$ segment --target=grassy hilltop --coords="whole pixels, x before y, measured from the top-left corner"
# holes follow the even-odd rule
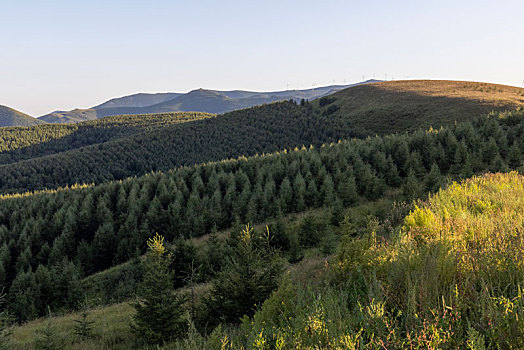
[[[420,128],[426,129],[431,126],[435,128],[455,122],[463,122],[489,113],[493,111],[497,112],[524,107],[524,89],[515,87],[494,84],[462,81],[414,80],[381,82],[348,88],[313,102],[314,106],[320,109],[322,113],[327,113],[331,110],[331,115],[344,117],[356,128],[368,129],[371,133],[384,134],[396,132],[412,131]]]

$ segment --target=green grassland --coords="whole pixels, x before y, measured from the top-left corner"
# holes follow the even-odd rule
[[[94,324],[93,339],[86,341],[78,341],[73,335],[75,322],[73,321],[80,318],[79,313],[74,313],[62,316],[54,316],[29,322],[22,327],[17,327],[13,329],[12,339],[13,341],[13,349],[35,349],[35,341],[39,332],[43,331],[50,321],[56,335],[56,342],[57,348],[64,349],[129,349],[133,344],[131,339],[132,337],[130,329],[130,317],[133,311],[132,307],[127,303],[121,303],[109,306],[90,309],[90,318],[97,321]]]

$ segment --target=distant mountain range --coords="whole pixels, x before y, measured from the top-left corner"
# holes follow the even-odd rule
[[[302,99],[311,100],[322,97],[352,86],[377,82],[379,80],[369,80],[359,83],[347,85],[335,85],[303,90],[291,90],[271,92],[257,92],[237,90],[229,91],[221,91],[202,89],[194,90],[187,93],[163,93],[151,94],[141,93],[113,99],[88,109],[76,109],[69,111],[56,111],[38,118],[39,120],[49,123],[72,123],[86,121],[114,115],[159,113],[191,111],[214,113],[218,114],[272,102],[291,99],[298,100]]]

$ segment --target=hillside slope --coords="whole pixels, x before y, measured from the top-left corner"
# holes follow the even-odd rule
[[[416,130],[420,128],[439,127],[455,121],[460,122],[468,120],[487,114],[492,111],[513,110],[519,107],[524,107],[524,89],[515,87],[485,83],[454,81],[441,81],[420,80],[416,81],[395,81],[381,82],[353,87],[337,92],[327,98],[314,101],[313,105],[322,113],[345,117],[354,127],[368,129],[371,133],[384,134]]]
[[[146,114],[150,112],[143,108],[168,101],[182,95],[178,93],[164,93],[152,94],[140,93],[136,94],[112,99],[94,107],[86,109],[76,109],[69,111],[56,111],[40,117],[37,119],[50,123],[76,123],[86,121],[94,120],[108,116],[112,116],[130,114]],[[167,112],[173,112],[180,111],[174,109],[170,110],[166,109]]]
[[[42,124],[45,124],[45,122],[41,120],[35,119],[28,115],[8,107],[0,105],[0,127],[21,126],[30,126]]]
[[[73,123],[93,120],[97,119],[97,113],[95,109],[76,109],[69,111],[57,111],[40,117],[37,119],[49,123]]]
[[[183,113],[172,113],[149,115],[130,115],[116,116],[75,124],[48,124],[25,128],[15,127],[7,127],[0,130],[0,165],[18,162],[24,160],[63,152],[130,136],[176,124],[214,117],[210,114],[185,112]]]
[[[342,228],[343,240],[335,257],[326,263],[325,273],[319,278],[309,278],[305,286],[287,281],[265,302],[250,321],[227,333],[232,344],[239,344],[244,339],[252,340],[246,348],[256,348],[256,344],[268,344],[275,338],[280,339],[281,349],[294,349],[296,343],[303,349],[456,349],[465,347],[472,349],[523,349],[524,343],[522,284],[524,280],[523,256],[524,177],[515,172],[507,174],[489,174],[473,178],[440,191],[415,208],[395,230],[385,219],[379,232],[376,227],[366,229],[362,235],[356,235],[352,224]]]

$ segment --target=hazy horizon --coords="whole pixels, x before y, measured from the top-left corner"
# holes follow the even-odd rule
[[[186,92],[199,88],[218,90],[276,91],[291,89],[304,89],[335,84],[349,84],[372,78],[383,80],[395,79],[470,80],[522,87],[524,80],[523,47],[518,45],[524,35],[524,25],[519,17],[524,11],[524,3],[517,1],[445,1],[430,3],[407,1],[400,4],[386,1],[363,2],[355,1],[328,1],[321,3],[309,1],[270,1],[254,4],[238,1],[198,1],[187,3],[180,1],[113,1],[109,4],[98,0],[80,4],[64,1],[43,4],[34,0],[3,4],[4,19],[0,24],[0,32],[4,33],[0,55],[0,103],[33,116],[40,116],[53,111],[92,107],[113,98],[139,93]]]

